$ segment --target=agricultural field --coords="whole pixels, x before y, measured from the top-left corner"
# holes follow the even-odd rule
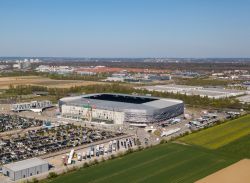
[[[127,182],[172,182],[176,183],[181,182],[195,182],[205,177],[246,158],[250,158],[250,115],[248,115],[222,124],[184,137],[175,142],[160,145],[138,152],[133,153],[113,160],[106,161],[97,165],[92,166],[88,168],[83,168],[73,172],[62,175],[54,179],[46,180],[46,182],[59,183],[82,182],[80,183],[89,182],[97,183],[114,182],[124,183]],[[178,143],[179,141],[187,143],[186,144]]]
[[[186,182],[193,182],[210,174],[235,162],[233,159],[229,159],[225,156],[211,153],[211,151],[203,148],[172,143],[164,144],[142,151],[134,153],[96,165],[63,175],[51,180],[47,180],[48,182],[57,183],[64,183],[79,182],[83,183],[91,182],[95,183],[114,182],[124,183],[131,182]]]
[[[250,134],[250,115],[246,115],[237,119],[218,125],[192,134],[184,137],[180,139],[179,140],[188,144],[191,144],[201,146],[210,149],[216,149],[226,145],[249,134]]]
[[[224,183],[238,183],[236,182],[245,183],[249,183],[250,177],[250,173],[249,175],[250,169],[250,160],[248,159],[244,159],[240,161],[223,169],[216,172],[194,183]]]
[[[249,135],[242,137],[239,139],[217,149],[215,150],[219,153],[227,154],[229,157],[229,155],[234,157],[237,158],[241,159],[248,158],[250,159],[250,133]]]
[[[8,89],[10,84],[11,85],[15,86],[18,85],[30,85],[47,86],[53,88],[68,88],[74,86],[85,86],[95,84],[99,84],[103,82],[88,81],[74,80],[56,80],[44,77],[38,76],[19,76],[17,77],[0,77],[0,89]]]

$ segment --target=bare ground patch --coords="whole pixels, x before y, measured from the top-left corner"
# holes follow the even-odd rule
[[[236,163],[218,171],[204,178],[197,181],[195,182],[198,183],[249,183],[250,181],[250,159],[243,159]]]
[[[20,76],[16,77],[0,77],[0,89],[8,89],[10,84],[15,86],[18,85],[35,85],[51,87],[56,88],[67,88],[75,86],[85,86],[95,84],[102,84],[102,82],[91,81],[75,80],[56,80],[44,77],[36,76]]]

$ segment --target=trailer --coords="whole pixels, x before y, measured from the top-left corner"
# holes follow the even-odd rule
[[[174,129],[169,130],[165,131],[164,130],[161,134],[161,137],[165,137],[164,136],[166,137],[178,132],[182,129],[180,128],[176,128]]]
[[[72,159],[74,154],[74,150],[73,148],[70,152],[67,164],[71,164],[72,163]]]
[[[78,161],[82,161],[82,157],[81,153],[78,153],[77,155],[77,159]]]
[[[86,153],[84,151],[82,154],[82,159],[86,159]]]

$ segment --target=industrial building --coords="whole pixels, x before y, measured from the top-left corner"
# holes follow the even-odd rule
[[[52,107],[52,105],[51,101],[45,100],[43,101],[33,101],[24,103],[20,103],[14,104],[11,106],[11,110],[16,112],[29,110],[35,112],[42,112],[43,109],[47,108]]]
[[[42,173],[49,171],[49,166],[48,162],[38,158],[33,158],[29,159],[12,163],[4,165],[3,164],[2,170],[4,175],[9,177],[14,181],[24,178],[25,178]]]
[[[63,98],[59,100],[59,106],[62,117],[70,118],[86,120],[90,122],[103,122],[107,123],[116,124],[130,123],[131,125],[152,123],[159,122],[181,115],[184,111],[184,106],[183,101],[172,99],[161,98],[144,96],[139,96],[122,94],[101,93],[97,94],[91,94],[73,97],[69,97]]]
[[[217,99],[222,98],[239,96],[242,95],[247,94],[247,91],[242,90],[238,90],[219,88],[209,88],[200,86],[196,86],[178,85],[174,85],[170,84],[172,85],[159,85],[151,86],[135,87],[138,89],[144,89],[150,91],[166,92],[171,93],[176,93],[188,95],[198,95],[202,97],[205,97]]]
[[[133,74],[125,72],[121,72],[123,73],[115,73],[110,77],[106,77],[108,78],[103,81],[123,82],[145,82],[162,81],[171,80],[171,76],[170,75],[162,74],[149,74],[141,73]]]

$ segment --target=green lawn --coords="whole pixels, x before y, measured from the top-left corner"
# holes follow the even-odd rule
[[[138,152],[113,160],[107,161],[98,165],[83,169],[64,175],[60,176],[50,181],[54,183],[70,183],[74,182],[81,183],[89,182],[102,183],[106,182],[109,183],[113,182],[117,183],[139,182],[176,182],[174,183],[183,182],[193,182],[222,168],[236,161],[235,159],[230,159],[223,155],[217,155],[208,150],[202,148],[171,143],[172,144],[164,144],[142,151]]]
[[[247,135],[250,134],[250,115],[248,115],[237,119],[212,127],[190,135],[184,137],[178,140],[185,142],[186,143],[187,143],[201,146],[207,148],[212,149],[216,149]]]

